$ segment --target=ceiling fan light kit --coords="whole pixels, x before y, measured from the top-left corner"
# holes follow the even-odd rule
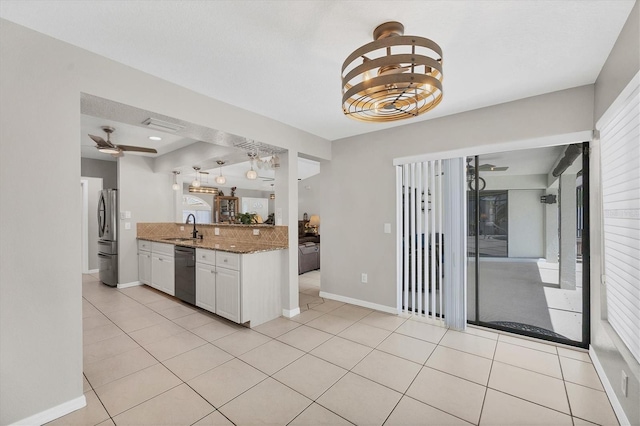
[[[342,82],[342,107],[345,115],[353,119],[366,122],[388,122],[415,117],[436,107],[442,101],[443,91],[442,48],[430,39],[422,37],[404,35],[404,27],[401,23],[393,21],[381,24],[373,32],[374,41],[357,49],[344,61],[341,72]]]

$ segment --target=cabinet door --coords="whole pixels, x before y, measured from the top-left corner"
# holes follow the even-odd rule
[[[201,263],[196,263],[196,305],[213,313],[216,313],[216,273],[215,266],[213,266]]]
[[[239,324],[241,320],[240,309],[240,276],[238,271],[217,267],[216,282],[216,314]]]
[[[151,281],[151,286],[171,295],[175,295],[175,289],[174,262],[173,258],[162,255],[156,255],[155,252],[152,256]]]
[[[150,285],[151,279],[151,256],[150,252],[142,251],[138,255],[139,279],[141,283]]]

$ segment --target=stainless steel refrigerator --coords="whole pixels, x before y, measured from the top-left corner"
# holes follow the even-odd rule
[[[117,286],[118,280],[118,255],[117,238],[118,234],[117,230],[118,226],[117,189],[105,189],[100,191],[98,206],[98,238],[99,276],[101,281],[105,284],[111,286]]]

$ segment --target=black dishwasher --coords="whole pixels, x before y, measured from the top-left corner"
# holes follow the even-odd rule
[[[174,250],[175,258],[175,296],[180,299],[195,306],[196,300],[195,271],[195,248],[184,247],[176,245]]]

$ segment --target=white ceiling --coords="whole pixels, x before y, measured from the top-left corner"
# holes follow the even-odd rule
[[[239,188],[269,191],[273,189],[272,184],[275,178],[275,172],[273,168],[255,167],[259,177],[255,180],[246,179],[246,173],[250,168],[246,149],[232,147],[227,145],[237,138],[232,135],[226,135],[226,140],[213,140],[195,126],[186,125],[186,130],[173,134],[148,128],[139,124],[142,120],[133,118],[134,125],[106,118],[100,118],[85,114],[81,114],[81,157],[109,161],[117,161],[112,155],[99,152],[89,134],[101,136],[106,141],[106,135],[100,127],[109,126],[116,129],[111,135],[111,143],[136,146],[156,149],[159,153],[153,154],[134,152],[124,152],[124,155],[159,157],[181,148],[189,146],[201,140],[225,147],[224,155],[217,155],[212,158],[203,159],[196,164],[173,164],[172,170],[180,171],[180,178],[187,183],[195,179],[195,171],[192,166],[199,166],[203,172],[208,172],[203,183],[208,186],[220,186],[226,188],[235,186]],[[320,162],[299,157],[297,162],[298,178],[303,180],[320,173]],[[228,179],[224,185],[217,185],[214,178],[220,174],[220,166],[214,165],[216,160],[225,160],[221,173]],[[82,107],[96,113],[96,103],[90,104],[87,99],[83,99]],[[202,137],[185,137],[184,133],[197,134]],[[162,137],[161,141],[149,140],[150,136]],[[261,159],[266,161],[270,159],[270,155],[260,155]],[[148,112],[134,110],[143,116],[149,116]],[[171,171],[167,170],[167,174],[171,175]],[[126,113],[132,113],[129,108]],[[245,141],[244,137],[239,140]]]
[[[143,0],[79,1],[65,0],[27,1],[1,0],[0,17],[7,19],[217,99],[263,115],[331,140],[456,113],[568,88],[594,83],[633,5],[635,0],[405,1],[149,1]],[[341,109],[340,70],[343,61],[352,51],[371,40],[372,29],[388,20],[402,21],[408,34],[431,38],[444,49],[444,100],[436,109],[415,119],[388,124],[359,123],[343,116]]]

